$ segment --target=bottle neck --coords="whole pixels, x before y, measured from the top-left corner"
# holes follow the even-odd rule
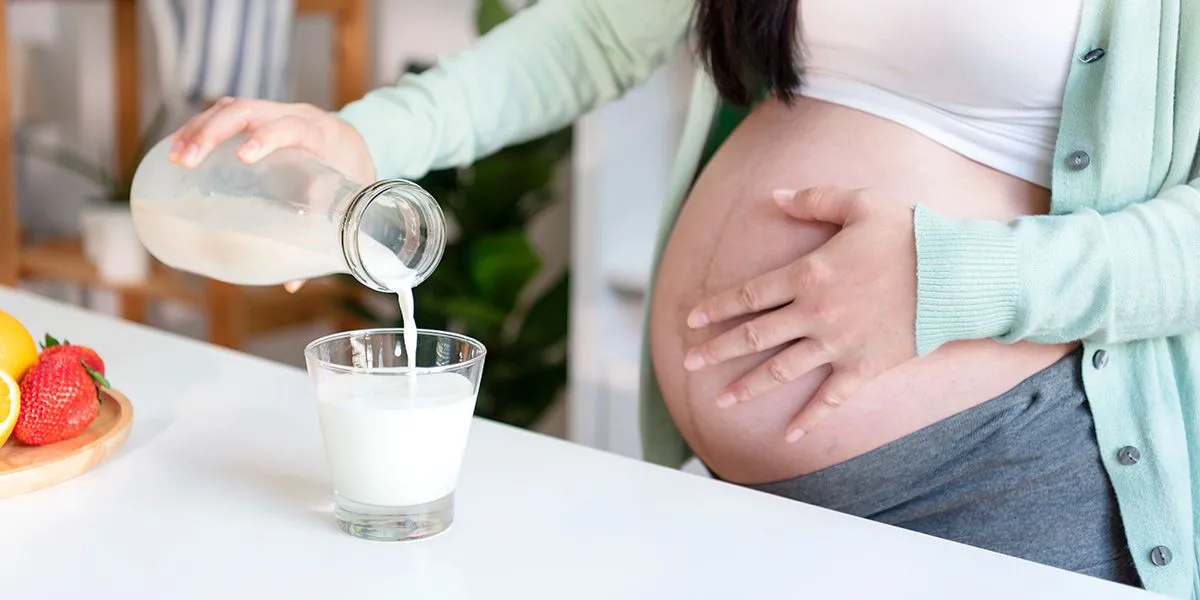
[[[383,292],[396,292],[398,287],[415,287],[429,277],[442,258],[446,242],[444,216],[439,205],[425,190],[413,182],[402,179],[384,179],[350,192],[341,223],[342,251],[350,274],[366,287]]]

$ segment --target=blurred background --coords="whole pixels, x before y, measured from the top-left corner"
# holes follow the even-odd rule
[[[329,277],[290,296],[279,289],[240,288],[172,271],[152,261],[135,237],[128,215],[128,184],[141,153],[209,102],[227,93],[306,102],[331,110],[459,50],[524,6],[521,0],[6,0],[3,44],[8,72],[0,81],[1,131],[12,139],[11,154],[0,146],[0,176],[12,182],[0,189],[0,282],[168,331],[299,366],[303,346],[314,337],[342,329],[395,323],[395,301],[364,290],[347,277]],[[418,326],[452,328],[481,339],[490,349],[478,414],[628,456],[639,456],[636,397],[644,298],[658,223],[690,88],[691,61],[683,51],[631,94],[586,116],[573,127],[498,153],[466,168],[432,173],[420,182],[438,199],[459,230],[436,273],[415,291]],[[233,86],[190,84],[183,75],[203,52]]]

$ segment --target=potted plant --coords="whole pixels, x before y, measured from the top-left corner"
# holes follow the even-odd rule
[[[80,215],[80,227],[84,256],[94,265],[102,279],[113,284],[126,285],[144,282],[150,274],[151,257],[141,243],[134,228],[130,208],[130,191],[137,166],[155,142],[162,136],[167,117],[167,108],[160,105],[140,142],[134,161],[123,170],[111,169],[93,162],[72,149],[62,146],[32,145],[28,151],[30,156],[43,160],[76,174],[96,184],[100,191],[87,202]]]

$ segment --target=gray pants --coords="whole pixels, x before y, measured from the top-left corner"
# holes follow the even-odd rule
[[[1093,424],[1080,373],[1081,351],[1077,351],[1034,375],[1002,395],[858,457],[805,476],[750,487],[776,495],[1077,572],[1140,587],[1119,515],[1113,489],[1101,462]]]

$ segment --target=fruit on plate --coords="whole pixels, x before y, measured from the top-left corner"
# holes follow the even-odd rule
[[[19,381],[29,369],[38,360],[38,350],[31,334],[16,318],[4,311],[0,311],[0,369],[6,372],[13,378]]]
[[[103,375],[87,366],[73,354],[59,354],[41,358],[20,381],[21,409],[12,435],[17,440],[28,445],[52,444],[80,435],[98,416],[100,400],[97,386],[109,387]]]
[[[65,339],[61,342],[47,333],[42,344],[42,351],[38,359],[44,359],[54,356],[66,355],[82,362],[90,368],[102,375],[106,374],[104,362],[95,350],[85,346],[73,345]]]
[[[20,393],[17,381],[7,372],[0,369],[0,445],[4,444],[11,435],[20,411]]]

